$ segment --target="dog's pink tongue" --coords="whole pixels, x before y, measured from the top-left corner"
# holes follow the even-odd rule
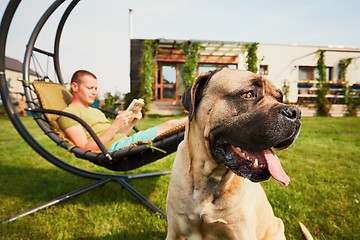
[[[290,178],[288,177],[282,167],[279,159],[277,156],[271,149],[266,149],[268,150],[263,150],[263,153],[267,163],[269,171],[273,178],[281,183],[286,186],[288,186],[290,182]]]

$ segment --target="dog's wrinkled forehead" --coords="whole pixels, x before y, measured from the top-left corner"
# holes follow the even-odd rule
[[[280,102],[282,101],[282,92],[276,89],[274,85],[272,84],[266,79],[256,74],[247,71],[235,69],[225,69],[218,69],[201,74],[195,81],[192,86],[187,89],[183,96],[182,100],[182,104],[189,113],[189,120],[191,121],[196,109],[204,95],[205,92],[209,92],[213,96],[220,96],[248,88],[255,86],[262,89],[265,89],[265,95],[271,95]]]
[[[209,87],[209,91],[213,91],[215,95],[220,94],[228,94],[232,92],[237,91],[242,88],[249,86],[257,85],[261,87],[263,86],[263,82],[262,78],[258,75],[248,71],[235,69],[222,69],[214,74],[211,78],[211,81],[208,82]]]

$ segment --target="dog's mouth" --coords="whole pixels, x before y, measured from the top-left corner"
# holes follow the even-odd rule
[[[267,180],[272,176],[276,180],[286,186],[290,184],[290,178],[286,174],[282,167],[279,159],[276,155],[271,148],[257,151],[248,151],[240,148],[228,143],[223,143],[217,142],[213,152],[219,161],[231,170],[238,175],[249,179],[254,182],[259,182]],[[291,144],[293,140],[284,141],[284,142],[274,147],[277,148],[283,149]]]

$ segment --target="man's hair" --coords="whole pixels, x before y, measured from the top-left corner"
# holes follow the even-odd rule
[[[71,79],[71,83],[73,82],[80,83],[80,78],[83,76],[89,75],[96,79],[98,78],[92,73],[86,70],[77,70],[73,75]]]

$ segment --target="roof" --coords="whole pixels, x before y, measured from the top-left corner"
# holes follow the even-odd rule
[[[243,42],[221,41],[214,41],[194,40],[188,40],[189,41],[194,42],[198,42],[202,45],[199,51],[200,55],[217,56],[237,56],[244,52],[244,46],[249,42]],[[163,39],[158,39],[160,47],[168,49],[177,49],[179,45],[183,42],[187,40],[179,40]]]
[[[159,44],[162,48],[169,49],[177,49],[178,45],[185,41],[195,42],[199,42],[201,44],[200,55],[219,56],[237,56],[244,53],[245,50],[244,47],[246,44],[255,43],[253,42],[227,41],[197,40],[185,40],[163,39],[158,39]],[[324,46],[289,44],[280,44],[258,43],[261,45],[272,45],[285,46],[308,47],[315,47],[321,50],[332,52],[351,52],[358,53],[360,52],[360,48],[353,47],[335,46]]]
[[[202,55],[206,55],[225,56],[237,56],[242,53],[244,53],[245,50],[244,45],[247,43],[235,42],[228,42],[220,41],[222,42],[214,41],[205,41],[207,42],[202,42],[201,45],[202,49],[200,51]]]
[[[5,65],[6,69],[22,73],[22,66],[23,64],[19,61],[15,59],[9,57],[5,57]],[[34,70],[30,69],[30,75],[38,75]]]

